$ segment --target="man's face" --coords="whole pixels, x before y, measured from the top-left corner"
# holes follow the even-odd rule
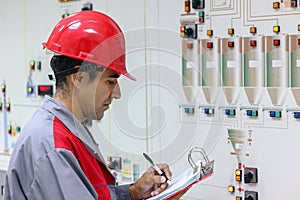
[[[108,109],[114,98],[118,100],[121,96],[120,88],[118,83],[118,79],[120,75],[114,71],[108,68],[106,68],[104,72],[94,72],[98,73],[97,77],[93,80],[86,83],[84,87],[80,89],[80,104],[81,110],[84,118],[95,120],[100,120],[103,118],[104,112]]]

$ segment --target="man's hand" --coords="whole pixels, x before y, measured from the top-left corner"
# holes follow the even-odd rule
[[[160,193],[166,189],[168,185],[166,182],[166,178],[157,174],[153,167],[150,167],[137,181],[137,182],[130,186],[129,189],[129,193],[131,197],[132,200],[138,200],[148,198],[152,196],[154,196]],[[166,164],[158,164],[158,167],[164,172],[169,180],[171,180],[172,175],[170,171],[169,166]]]

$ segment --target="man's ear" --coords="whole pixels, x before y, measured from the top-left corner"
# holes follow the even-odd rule
[[[79,73],[72,74],[70,78],[72,83],[73,83],[74,87],[80,88],[82,85],[87,83],[88,81],[88,74],[83,72],[77,72]]]

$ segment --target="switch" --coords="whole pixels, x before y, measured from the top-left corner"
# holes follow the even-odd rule
[[[229,41],[228,43],[228,47],[233,48],[234,46],[234,42],[233,41]]]
[[[197,24],[192,24],[194,25],[186,25],[185,28],[185,38],[190,38],[197,39]]]
[[[258,181],[258,177],[257,168],[253,168],[245,167],[244,170],[244,182],[247,183],[257,183]]]
[[[258,200],[258,192],[252,191],[247,191],[246,189],[245,194],[245,200]]]
[[[243,181],[242,180],[242,170],[238,169],[236,169],[235,172],[235,180],[239,182]]]
[[[273,26],[273,32],[278,33],[280,32],[280,26]]]
[[[209,37],[213,36],[213,30],[207,30],[207,36],[211,36]]]
[[[205,18],[204,11],[200,11],[198,15],[199,19],[200,24],[201,23],[204,23]]]
[[[256,47],[257,45],[257,41],[255,40],[250,40],[250,46],[252,47]]]
[[[204,9],[205,7],[205,0],[192,0],[192,8],[197,9]]]
[[[275,118],[281,118],[281,111],[270,111],[270,117]]]
[[[193,108],[184,108],[185,113],[190,114],[191,114],[195,113],[195,109]]]
[[[234,109],[226,109],[225,111],[225,115],[230,116],[235,116],[236,113]]]
[[[278,39],[274,39],[273,42],[273,46],[280,46],[280,40]]]
[[[257,117],[258,115],[258,111],[256,110],[248,110],[246,111],[247,115],[247,116],[252,117]]]
[[[228,31],[228,35],[234,35],[234,28],[229,28]]]
[[[86,3],[82,6],[84,7],[80,10],[84,11],[89,10],[93,10],[93,4],[91,3]]]
[[[213,42],[207,42],[207,48],[210,48],[208,49],[213,48]]]
[[[257,33],[257,28],[255,27],[250,27],[250,33],[255,34]]]
[[[280,7],[280,2],[273,2],[273,9],[279,9]]]

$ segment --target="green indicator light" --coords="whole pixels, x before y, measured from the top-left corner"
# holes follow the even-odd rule
[[[199,12],[199,17],[203,17],[204,12]]]
[[[33,90],[30,86],[28,89],[29,94],[30,93],[34,92],[33,91]]]
[[[209,109],[209,114],[213,114],[213,112],[214,114],[213,109]]]
[[[276,117],[278,118],[281,117],[280,111],[276,111],[275,116]]]
[[[256,116],[256,111],[253,110],[252,112],[252,116]]]
[[[230,110],[230,115],[234,115],[234,110]]]

